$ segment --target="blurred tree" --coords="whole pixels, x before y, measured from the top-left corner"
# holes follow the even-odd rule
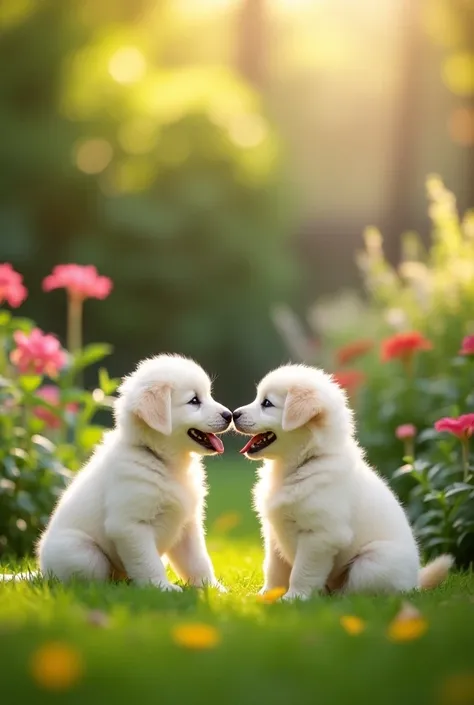
[[[265,84],[266,66],[268,53],[266,43],[268,28],[268,10],[266,0],[242,0],[238,20],[237,43],[237,65],[242,75],[256,86],[262,88]]]
[[[274,298],[286,298],[292,268],[286,248],[287,208],[278,185],[278,143],[255,94],[228,70],[211,68],[165,69],[160,56],[166,49],[167,2],[158,5],[162,13],[158,45],[149,25],[149,13],[158,11],[155,1],[94,3],[90,0],[45,0],[41,4],[18,0],[0,1],[0,58],[5,69],[0,78],[0,125],[4,136],[0,148],[0,222],[2,229],[0,259],[12,261],[25,275],[32,291],[39,292],[42,277],[58,262],[92,263],[115,280],[115,291],[108,301],[86,311],[86,338],[110,340],[117,348],[112,364],[114,375],[128,371],[138,358],[169,349],[196,356],[212,372],[220,371],[227,404],[242,401],[241,386],[251,368],[257,378],[269,365],[280,362],[282,350],[267,315]],[[44,328],[57,330],[63,319],[64,298],[50,294],[47,299],[34,295],[25,303],[25,313],[36,317]]]
[[[419,132],[422,128],[422,95],[420,89],[422,83],[424,68],[425,43],[421,24],[421,9],[419,3],[414,3],[409,0],[403,0],[398,9],[398,22],[400,46],[399,71],[399,94],[395,104],[394,126],[391,147],[390,169],[388,169],[387,210],[385,217],[386,251],[389,261],[398,261],[400,254],[400,233],[415,225],[411,221],[414,214],[412,208],[412,193],[418,160],[417,147],[419,143]]]

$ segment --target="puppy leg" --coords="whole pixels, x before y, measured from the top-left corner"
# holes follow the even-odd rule
[[[199,587],[210,586],[218,588],[222,592],[226,592],[225,588],[218,582],[215,576],[211,560],[208,554],[205,542],[204,530],[199,521],[194,520],[185,527],[179,541],[166,553],[172,567],[182,580],[192,585]]]
[[[46,534],[39,544],[38,553],[41,572],[45,576],[54,576],[64,583],[74,578],[103,581],[107,580],[110,574],[111,566],[107,558],[88,536],[78,531],[68,530],[54,535]]]
[[[180,587],[169,582],[164,566],[157,551],[154,529],[149,525],[143,523],[127,524],[110,520],[106,522],[107,535],[114,542],[118,554],[122,562],[127,576],[139,585],[151,584],[165,591],[183,591]]]
[[[264,585],[259,594],[263,594],[275,588],[283,588],[288,591],[291,571],[291,566],[281,555],[277,549],[274,541],[269,530],[265,531],[265,555],[263,567],[264,577]]]
[[[290,578],[289,590],[283,598],[285,600],[300,599],[304,600],[309,599],[314,591],[323,591],[334,564],[334,559],[336,552],[312,532],[301,532],[298,537],[296,555]]]
[[[389,541],[375,541],[364,548],[363,552],[354,560],[350,568],[344,592],[351,593],[361,592],[366,593],[397,593],[411,590],[416,588],[418,584],[419,560],[416,552],[408,552],[404,547]]]

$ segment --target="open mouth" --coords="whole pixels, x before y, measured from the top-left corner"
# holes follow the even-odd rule
[[[206,433],[194,428],[190,428],[187,433],[190,438],[198,444],[207,450],[220,454],[224,453],[224,446],[221,440],[215,434],[211,433]]]
[[[248,442],[240,451],[241,454],[251,454],[259,452],[263,450],[272,444],[277,438],[276,434],[270,430],[269,432],[261,433],[256,435],[251,438]]]

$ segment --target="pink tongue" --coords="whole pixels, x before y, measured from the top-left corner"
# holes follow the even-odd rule
[[[247,442],[247,443],[239,452],[241,453],[239,454],[244,454],[248,452],[254,443],[260,440],[264,434],[258,434],[254,436]]]
[[[209,433],[208,434],[207,433],[208,439],[215,450],[218,454],[220,454],[224,453],[224,446],[222,441],[215,434]]]

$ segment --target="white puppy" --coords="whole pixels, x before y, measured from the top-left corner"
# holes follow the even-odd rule
[[[237,431],[253,436],[241,452],[251,459],[265,458],[254,492],[255,505],[261,521],[265,547],[263,593],[279,586],[288,589],[285,599],[308,599],[314,591],[380,592],[387,593],[435,586],[445,577],[452,563],[451,556],[442,556],[421,570],[417,545],[403,509],[388,486],[365,462],[364,455],[355,438],[352,417],[344,391],[324,371],[304,366],[286,366],[269,373],[259,384],[255,401],[235,411],[233,417]]]
[[[222,441],[215,434],[227,430],[232,417],[231,412],[212,398],[210,380],[202,368],[192,361],[178,356],[162,355],[142,362],[121,386],[115,408],[116,428],[107,434],[88,463],[77,475],[62,496],[39,543],[38,552],[41,571],[65,581],[75,577],[91,580],[105,580],[115,573],[124,573],[139,585],[151,584],[163,590],[182,590],[169,582],[161,558],[165,554],[179,577],[194,586],[209,585],[219,587],[206,547],[203,526],[204,499],[206,494],[205,478],[199,455],[224,452]]]

